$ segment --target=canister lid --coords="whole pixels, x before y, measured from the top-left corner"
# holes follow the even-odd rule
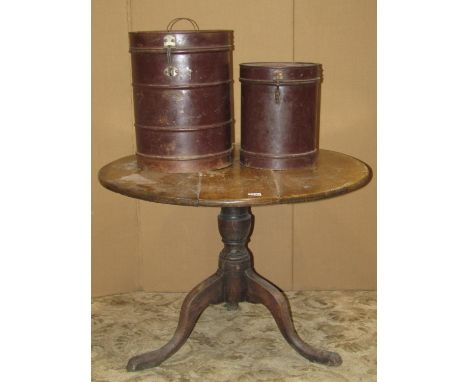
[[[185,17],[178,17],[169,22],[165,31],[153,31],[129,32],[130,48],[130,52],[163,51],[169,54],[169,52],[184,52],[220,50],[231,50],[233,43],[233,30],[201,30],[195,20]],[[175,30],[174,26],[181,21],[185,21],[191,23],[194,30]]]
[[[167,41],[173,41],[171,48],[172,52],[177,52],[203,50],[227,50],[232,49],[233,43],[233,30],[172,30],[170,31],[151,31],[129,32],[130,48],[131,52],[142,50],[158,51],[159,50],[163,51],[166,49]]]
[[[266,82],[270,83],[279,82],[284,83],[289,81],[298,83],[320,81],[322,77],[322,65],[317,63],[297,62],[253,62],[249,63],[240,63],[240,81]]]

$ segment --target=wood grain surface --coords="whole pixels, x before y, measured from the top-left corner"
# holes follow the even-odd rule
[[[365,186],[372,179],[372,170],[367,164],[353,157],[333,151],[320,149],[317,160],[312,167],[284,170],[271,170],[248,168],[240,165],[236,149],[236,157],[232,166],[219,170],[186,174],[164,173],[139,168],[134,155],[125,157],[110,163],[102,168],[99,173],[99,179],[102,185],[112,191],[134,198],[159,203],[194,206],[208,206],[217,207],[230,206],[234,207],[267,205],[306,202],[328,198],[351,192]]]

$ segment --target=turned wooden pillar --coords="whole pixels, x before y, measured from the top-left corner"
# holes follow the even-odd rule
[[[246,284],[244,271],[251,267],[251,256],[246,246],[251,232],[252,224],[251,225],[252,217],[249,207],[223,207],[218,217],[218,226],[224,245],[224,247],[219,256],[219,265],[218,274],[224,275],[223,296],[229,310],[238,308],[238,302],[246,300]]]

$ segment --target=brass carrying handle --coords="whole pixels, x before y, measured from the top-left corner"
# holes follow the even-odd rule
[[[180,17],[182,18],[176,18],[169,22],[169,23],[167,26],[167,31],[172,31],[173,26],[178,22],[182,20],[185,20],[190,22],[194,28],[194,29],[199,30],[199,27],[197,23],[193,19],[184,17]]]

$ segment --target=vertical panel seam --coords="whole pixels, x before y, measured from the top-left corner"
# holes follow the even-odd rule
[[[132,22],[132,0],[127,0],[126,2],[127,24],[127,34],[128,36],[128,32],[132,31],[133,27]],[[129,85],[130,89],[129,95],[130,93],[130,107],[131,113],[133,110],[133,106],[134,108],[133,102],[132,91],[130,83],[132,82],[132,76],[131,63],[130,61],[129,70],[129,75],[130,81]],[[131,133],[132,138],[132,142],[131,142],[134,153],[136,150],[135,144],[136,140],[134,125],[135,124],[131,122],[131,126],[130,126],[132,134]],[[130,60],[130,55],[128,55],[128,60]],[[132,122],[133,122],[133,114],[132,112]]]
[[[291,205],[292,212],[291,213],[292,216],[291,221],[291,228],[292,226],[291,235],[291,286],[292,290],[295,290],[294,279],[294,257],[295,253],[294,242],[294,228],[295,210],[294,205]]]
[[[295,290],[294,279],[294,257],[295,253],[294,244],[294,227],[295,211],[294,204],[292,204],[291,207],[291,264],[291,286],[292,290]],[[295,0],[292,0],[292,40],[293,38],[292,45],[292,60],[295,61]]]
[[[141,218],[140,201],[135,200],[136,212],[136,245],[137,265],[136,280],[135,282],[137,290],[143,290],[142,283],[143,255],[141,247]],[[127,33],[132,30],[132,0],[126,0]],[[133,123],[130,124],[132,130],[131,139],[131,144],[134,152],[136,151],[135,145],[136,139],[135,132],[133,127]],[[130,90],[130,95],[129,99],[130,107],[130,113],[132,113],[133,107],[133,102],[132,91]],[[132,75],[131,68],[131,63],[129,66],[129,72],[130,80]]]
[[[295,0],[292,0],[292,36],[293,40],[292,45],[292,60],[295,61]]]
[[[141,220],[140,201],[136,200],[136,209],[137,241],[136,249],[137,253],[137,279],[136,283],[137,287],[137,290],[143,290],[142,281],[143,258],[143,254],[141,242]]]

